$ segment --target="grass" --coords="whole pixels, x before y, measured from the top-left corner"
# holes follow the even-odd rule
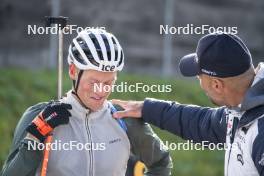
[[[0,144],[0,166],[2,166],[7,156],[12,139],[14,130],[19,119],[27,107],[42,101],[48,101],[56,97],[56,72],[44,70],[42,71],[32,71],[17,69],[2,69],[0,72],[1,75],[0,80],[0,132],[1,137]],[[137,100],[142,100],[146,97],[151,97],[161,99],[177,101],[183,103],[194,104],[206,106],[212,106],[205,95],[204,95],[197,82],[182,80],[157,78],[139,75],[119,74],[117,85],[122,81],[128,82],[126,84],[131,84],[139,82],[149,85],[155,84],[160,85],[171,85],[172,91],[165,93],[152,93],[148,92],[128,93],[121,93],[115,92],[111,94],[110,98],[130,99]],[[199,176],[206,175],[211,176],[223,175],[224,153],[219,151],[194,151],[174,150],[170,152],[172,156],[174,164],[173,175],[181,176],[194,175]],[[164,141],[175,142],[182,141],[183,140],[167,132],[154,127],[154,129]],[[64,91],[65,91],[71,88],[71,83],[65,73],[64,82]]]

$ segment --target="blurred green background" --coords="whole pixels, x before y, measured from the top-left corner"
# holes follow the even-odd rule
[[[14,130],[19,119],[27,107],[42,101],[48,101],[56,97],[56,72],[48,71],[29,71],[21,69],[1,69],[0,85],[0,132],[1,136],[0,145],[0,164],[1,168],[7,156],[12,139]],[[168,100],[175,100],[182,103],[188,103],[206,106],[212,106],[209,101],[200,88],[198,82],[194,80],[178,80],[174,78],[168,78],[164,79],[157,77],[153,77],[138,75],[123,74],[123,73],[118,76],[118,82],[125,81],[129,84],[140,82],[150,85],[153,84],[168,84],[172,85],[172,92],[166,93],[146,93],[142,92],[136,93],[121,93],[113,92],[110,98],[130,99],[137,100],[142,100],[146,97],[150,97]],[[193,175],[200,176],[204,175],[213,176],[223,175],[224,165],[224,155],[223,151],[193,151],[175,150],[170,152],[172,156],[174,165],[173,172],[173,176],[185,176]],[[153,128],[164,141],[173,142],[178,142],[183,140],[165,131]],[[64,83],[64,92],[71,88],[71,84],[65,72]]]
[[[180,77],[178,66],[180,58],[189,53],[194,52],[198,41],[205,34],[188,34],[178,33],[170,35],[160,34],[160,25],[167,25],[171,27],[185,27],[190,24],[198,28],[205,24],[214,27],[237,27],[238,34],[245,42],[251,52],[255,65],[264,58],[263,52],[264,42],[263,32],[264,28],[264,0],[223,0],[219,1],[203,0],[167,0],[163,1],[157,0],[125,0],[121,1],[115,0],[106,1],[102,0],[79,0],[75,1],[65,0],[30,0],[26,1],[14,0],[1,0],[0,7],[0,90],[0,168],[7,156],[16,124],[26,108],[41,101],[48,101],[56,97],[56,72],[44,69],[56,70],[57,66],[56,60],[57,56],[57,40],[55,35],[28,34],[28,25],[35,25],[41,27],[45,26],[44,16],[50,15],[55,16],[61,15],[69,17],[68,24],[84,28],[89,27],[93,28],[102,27],[116,35],[121,44],[124,51],[126,61],[124,70],[126,74],[120,74],[119,81],[126,81],[130,83],[141,82],[145,84],[172,84],[172,92],[166,93],[113,93],[110,98],[116,98],[142,100],[146,97],[151,97],[168,100],[174,100],[184,103],[188,103],[206,106],[212,106],[200,88],[198,82],[193,79],[180,80],[170,76]],[[224,153],[219,151],[176,151],[171,151],[174,163],[173,176],[201,175],[212,176],[223,175]],[[155,128],[155,130],[164,141],[175,142],[183,141],[173,135]],[[64,55],[67,56],[68,46],[77,33],[64,35]],[[65,73],[64,92],[72,86]],[[167,76],[165,80],[158,75]],[[63,66],[67,67],[66,58]],[[143,75],[153,75],[148,77]]]

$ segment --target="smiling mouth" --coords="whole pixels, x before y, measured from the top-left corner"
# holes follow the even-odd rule
[[[94,100],[99,101],[103,99],[103,97],[90,97]]]

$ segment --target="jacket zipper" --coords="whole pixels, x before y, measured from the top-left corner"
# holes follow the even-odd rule
[[[88,149],[90,163],[89,164],[89,176],[93,176],[93,160],[94,160],[93,156],[92,145],[92,141],[91,132],[89,128],[89,123],[88,114],[90,113],[86,113],[85,122],[85,126],[88,139],[88,143],[90,143],[91,147],[89,151]]]
[[[232,150],[232,147],[234,146],[232,146],[235,139],[235,134],[236,136],[237,129],[239,122],[238,117],[234,117],[233,119],[232,132],[231,130],[230,142],[231,146],[229,152],[228,160],[227,165],[227,176],[228,176],[228,172],[229,168],[230,158]]]

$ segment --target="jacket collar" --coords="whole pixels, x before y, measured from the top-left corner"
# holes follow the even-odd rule
[[[257,69],[257,72],[253,82],[252,85],[247,92],[243,101],[240,105],[240,106],[235,109],[234,110],[241,113],[241,116],[238,128],[239,127],[245,126],[251,124],[255,120],[264,116],[264,90],[264,63],[260,63]]]
[[[72,90],[71,90],[66,93],[66,97],[63,98],[65,102],[71,104],[72,106],[72,113],[76,114],[77,118],[82,118],[87,114],[101,113],[108,109],[108,104],[106,100],[100,110],[94,111],[90,111],[92,110],[88,109],[81,105],[81,104],[77,99],[72,92]]]
[[[264,63],[260,63],[257,69],[257,72],[251,87],[247,91],[243,101],[242,100],[241,107],[241,111],[247,111],[251,109],[253,109],[258,106],[264,105]]]
[[[260,118],[264,117],[264,104],[263,106],[259,106],[255,108],[249,110],[245,112],[241,118],[241,120],[240,120],[238,128],[245,126],[249,124],[253,123],[253,121],[259,118]]]

